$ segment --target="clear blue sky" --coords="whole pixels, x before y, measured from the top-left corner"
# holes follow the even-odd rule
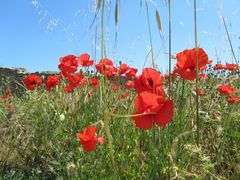
[[[94,25],[92,29],[88,30],[94,16],[94,0],[0,0],[0,66],[7,67],[23,67],[32,72],[47,70],[57,70],[57,66],[59,62],[59,57],[71,54],[79,55],[82,53],[88,53],[93,55],[93,47],[96,25]],[[117,62],[120,60],[133,66],[138,68],[142,68],[149,48],[149,36],[148,32],[146,10],[144,1],[141,9],[140,6],[140,0],[120,0],[120,8],[118,32],[117,51],[114,50],[115,31],[114,18],[114,12],[115,0],[106,8],[105,29],[107,56]],[[240,0],[198,0],[198,20],[199,42],[200,46],[205,49],[211,59],[216,63],[216,51],[222,62],[232,63],[232,58],[223,25],[220,19],[220,15],[224,15],[230,32],[236,55],[238,56],[239,44],[240,4]],[[185,49],[194,47],[193,20],[193,0],[172,0],[172,52],[176,53]],[[154,53],[156,55],[158,51],[164,52],[168,52],[168,12],[163,0],[149,0],[149,9],[152,32]],[[163,30],[162,35],[165,40],[164,46],[162,39],[159,34],[155,17],[155,9],[158,8],[162,21]],[[167,66],[168,57],[161,53],[157,57],[157,63],[159,68],[165,70]],[[97,45],[97,58],[94,60],[98,61],[100,56],[100,42],[98,37]],[[98,23],[98,36],[100,35],[100,18],[95,22]],[[146,66],[150,66],[150,59],[148,59]],[[86,36],[82,35],[87,31]]]

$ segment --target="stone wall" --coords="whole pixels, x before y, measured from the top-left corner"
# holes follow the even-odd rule
[[[59,72],[50,72],[52,71],[40,72],[30,73],[24,68],[8,68],[0,67],[0,94],[4,93],[4,91],[8,88],[9,88],[13,89],[16,94],[21,94],[25,89],[23,85],[23,78],[30,74],[37,74],[41,75],[43,79],[50,75],[56,74]]]

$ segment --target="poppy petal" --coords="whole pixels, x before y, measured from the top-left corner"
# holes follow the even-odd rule
[[[154,122],[159,126],[164,127],[172,120],[174,113],[174,104],[172,100],[169,100],[165,101],[165,102],[163,106],[157,115],[154,116]]]
[[[132,117],[132,118],[135,122],[135,126],[142,129],[147,130],[152,128],[153,120],[152,116],[150,115],[142,115],[144,116],[140,116]]]

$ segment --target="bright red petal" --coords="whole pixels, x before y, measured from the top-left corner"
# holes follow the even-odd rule
[[[141,116],[136,116],[131,118],[135,121],[135,126],[142,129],[147,130],[152,128],[153,120],[152,116],[150,115],[145,115]]]
[[[97,137],[93,137],[95,138],[90,141],[86,141],[88,142],[84,143],[84,147],[83,147],[86,152],[90,152],[94,150],[96,146],[97,142]]]
[[[164,127],[172,120],[174,113],[174,104],[172,100],[169,100],[165,101],[165,102],[163,106],[157,115],[154,116],[154,120],[157,125],[163,127]]]
[[[96,132],[95,128],[92,126],[88,126],[86,132],[87,136],[88,135],[90,139],[94,137]]]

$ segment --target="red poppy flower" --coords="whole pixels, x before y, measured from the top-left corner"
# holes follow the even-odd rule
[[[202,79],[206,79],[207,77],[207,75],[202,73],[200,75],[199,73],[199,78]]]
[[[121,64],[119,68],[119,74],[121,75],[127,72],[130,68],[127,64]]]
[[[88,126],[86,130],[84,130],[81,132],[80,133],[76,133],[76,136],[80,138],[80,144],[78,145],[83,145],[83,147],[85,151],[86,152],[90,152],[94,150],[96,146],[97,142],[96,130],[95,129],[93,126]]]
[[[28,90],[34,90],[38,87],[41,86],[42,82],[41,78],[40,76],[35,74],[30,74],[32,75],[27,76],[23,81]]]
[[[94,62],[94,60],[90,60],[90,55],[88,54],[83,54],[78,57],[76,59],[79,65],[83,66],[84,67],[92,66]]]
[[[137,78],[136,73],[139,71],[135,68],[131,68],[125,73],[127,74],[125,74],[127,78]]]
[[[127,98],[130,94],[127,92],[123,93],[122,96],[123,98]]]
[[[7,105],[6,108],[9,109],[14,109],[14,106],[10,105]]]
[[[71,92],[76,88],[71,86],[71,85],[69,85],[65,87],[64,92],[68,92],[67,93]]]
[[[78,87],[85,86],[86,84],[86,78],[84,78],[84,76],[78,73],[78,74],[69,75],[67,79],[68,79],[70,86],[74,87]]]
[[[68,76],[68,75],[77,71],[78,65],[78,61],[76,60],[76,56],[72,55],[68,55],[64,57],[61,57],[60,59],[60,63],[58,67],[61,71],[64,76]]]
[[[106,77],[110,78],[114,77],[117,73],[117,67],[116,69],[113,65],[113,62],[109,59],[105,58],[101,60],[100,60],[98,64],[95,65],[96,68],[99,73],[104,75]]]
[[[119,89],[119,87],[115,85],[110,88],[114,91],[118,91]]]
[[[146,91],[160,95],[164,96],[164,91],[162,87],[162,78],[160,73],[154,69],[152,68],[145,68],[144,70],[143,68],[142,74],[135,80],[134,85],[135,91],[138,93],[142,93],[140,92]]]
[[[0,102],[3,102],[9,99],[11,94],[13,91],[12,89],[7,89],[5,93],[2,97],[1,99],[0,97]]]
[[[198,95],[201,96],[205,96],[205,93],[199,88],[197,89],[198,91]],[[194,90],[196,93],[196,89]]]
[[[206,66],[202,66],[201,68],[198,68],[202,71],[207,70],[209,67],[205,65]]]
[[[99,80],[96,78],[91,78],[90,86],[95,87],[99,87],[100,85]]]
[[[174,72],[180,74],[184,79],[191,80],[195,80],[196,76],[196,48],[189,50],[184,50],[184,51],[179,53],[176,55],[177,61],[177,63],[176,68]],[[210,63],[208,56],[202,48],[198,48],[198,68],[200,69],[204,67],[205,65]]]
[[[237,68],[239,66],[236,64],[226,64],[226,65],[225,69],[231,71]]]
[[[239,101],[239,97],[235,95],[236,96],[233,96],[227,99],[227,102],[230,104],[234,103],[238,103]]]
[[[46,83],[45,81],[46,90],[48,91],[54,88],[58,85],[58,82],[59,76],[48,76],[47,79]]]
[[[134,81],[129,80],[125,83],[125,87],[128,89],[130,89],[134,87]]]
[[[129,96],[129,92],[124,92],[123,94],[119,94],[118,99],[123,99],[128,97]]]
[[[221,70],[225,68],[225,66],[223,64],[219,63],[220,64],[216,64],[213,68],[215,70]]]
[[[234,93],[235,91],[234,87],[233,87],[226,85],[220,85],[217,90],[218,90],[220,94],[225,95],[230,95]]]
[[[153,122],[159,126],[164,127],[172,120],[174,112],[174,104],[172,100],[166,100],[162,97],[155,94],[146,91],[139,93],[135,100],[134,105],[136,110],[135,114],[143,114],[145,115],[131,117],[135,122],[136,127],[144,129],[144,130],[151,129],[152,127]]]
[[[5,94],[1,97],[3,98],[0,98],[0,102],[3,102],[9,99],[10,95],[9,94]]]
[[[6,92],[7,94],[11,94],[13,91],[13,89],[7,89]]]

